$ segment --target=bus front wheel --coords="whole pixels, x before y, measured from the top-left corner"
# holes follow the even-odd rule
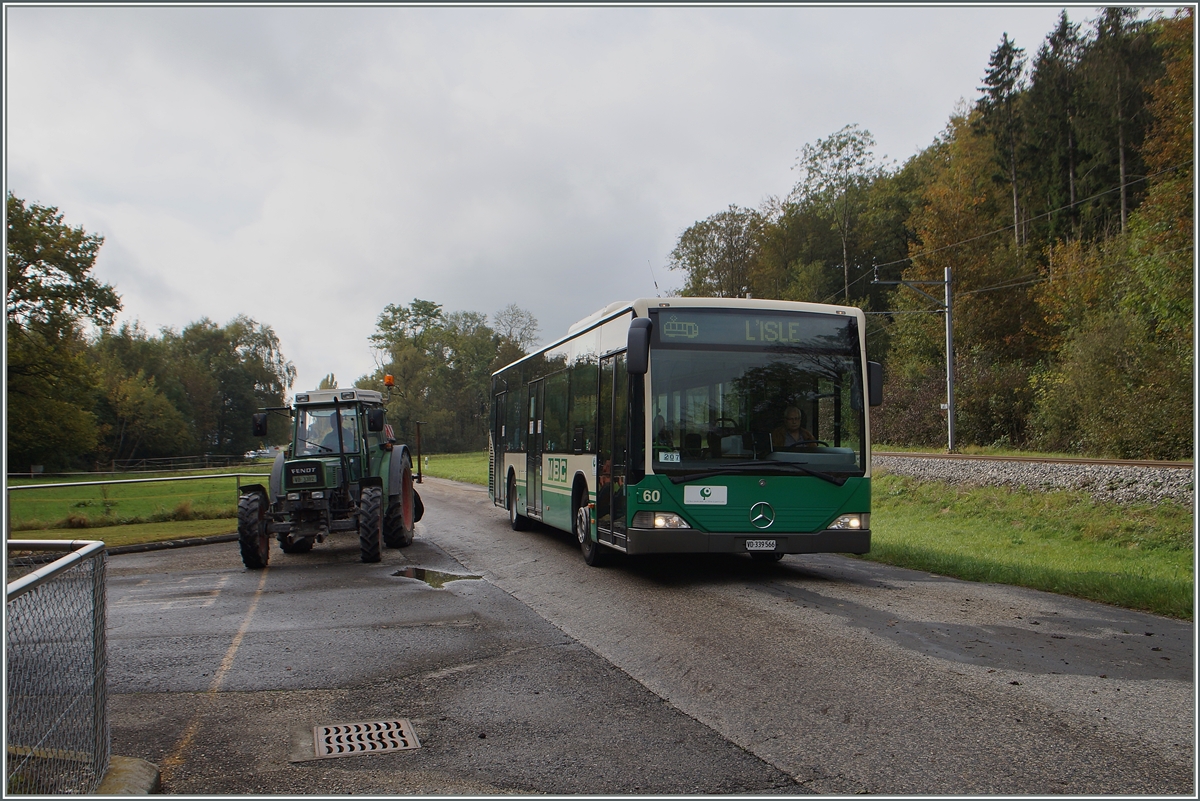
[[[580,503],[577,507],[574,517],[574,523],[575,533],[585,561],[589,566],[598,567],[603,564],[607,555],[600,543],[591,538],[591,526],[590,509],[587,503]]]

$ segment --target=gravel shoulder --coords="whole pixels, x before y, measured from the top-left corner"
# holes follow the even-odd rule
[[[1097,501],[1123,504],[1171,501],[1188,506],[1194,504],[1194,471],[1180,468],[974,460],[931,459],[919,457],[873,456],[872,462],[877,471],[908,476],[922,480],[985,486],[1001,486],[1045,491],[1054,490],[1074,490],[1088,493]]]

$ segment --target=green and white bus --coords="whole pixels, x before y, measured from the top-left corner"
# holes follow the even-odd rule
[[[494,504],[506,508],[513,529],[525,528],[531,518],[576,535],[588,565],[600,564],[609,554],[740,552],[771,561],[786,554],[827,552],[866,553],[870,546],[870,474],[869,407],[882,403],[882,368],[866,359],[864,314],[859,308],[767,300],[670,297],[615,303],[574,325],[566,337],[493,373],[489,452],[489,494]]]

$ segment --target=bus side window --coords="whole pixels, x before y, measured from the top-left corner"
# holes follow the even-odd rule
[[[594,361],[582,360],[573,365],[570,383],[570,404],[568,413],[569,425],[572,432],[572,449],[577,453],[596,452],[595,443],[597,419],[597,400],[598,366]],[[582,444],[578,444],[581,431]]]

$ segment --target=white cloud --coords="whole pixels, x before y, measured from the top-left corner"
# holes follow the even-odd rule
[[[451,309],[491,313],[513,302],[533,311],[548,339],[610,300],[649,294],[681,283],[665,269],[667,253],[684,227],[733,203],[752,206],[787,191],[797,176],[789,170],[801,146],[853,122],[874,132],[879,155],[904,160],[932,142],[961,98],[974,99],[989,53],[1005,30],[1032,55],[1055,22],[1058,7],[535,8],[7,7],[7,187],[21,198],[59,206],[70,222],[107,236],[96,271],[123,295],[128,319],[177,328],[205,316],[222,323],[242,312],[276,328],[305,388],[332,370],[345,382],[374,368],[367,340],[384,305],[423,297]],[[1091,8],[1071,11],[1076,21],[1091,16]]]

